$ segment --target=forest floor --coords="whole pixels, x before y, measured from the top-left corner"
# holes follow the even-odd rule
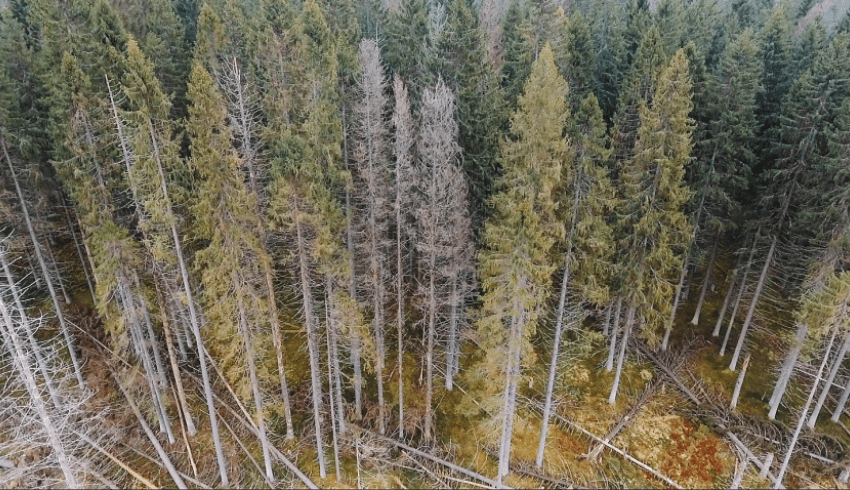
[[[776,474],[805,396],[799,382],[789,391],[775,421],[767,421],[768,403],[785,346],[771,330],[787,325],[787,315],[777,301],[767,301],[744,349],[752,356],[736,411],[727,410],[739,372],[727,369],[737,335],[734,330],[725,357],[718,354],[722,337],[711,336],[726,290],[727,260],[715,273],[717,284],[709,291],[698,326],[691,325],[701,277],[693,277],[693,288],[678,314],[668,353],[655,352],[703,402],[697,407],[665,373],[633,344],[625,364],[617,403],[607,403],[614,373],[605,370],[606,340],[598,334],[582,341],[566,337],[586,347],[580,354],[565,348],[559,372],[555,414],[550,424],[543,469],[534,468],[541,423],[539,410],[549,353],[541,347],[533,381],[520,389],[521,405],[514,428],[512,471],[503,484],[518,488],[671,488],[729,488],[741,458],[730,438],[705,415],[708,408],[722,406],[738,420],[738,434],[761,461],[771,452],[775,453],[771,473]],[[310,414],[306,371],[292,372],[293,404],[297,433],[294,441],[285,441],[282,414],[272,406],[268,415],[272,443],[322,488],[415,488],[440,486],[473,487],[487,485],[385,443],[352,425],[348,435],[340,439],[340,477],[337,481],[330,437],[326,437],[327,478],[319,478]],[[434,395],[438,442],[409,444],[489,478],[495,478],[497,461],[494,440],[469,413],[469,398],[461,380],[453,392],[439,387]],[[157,485],[174,485],[145,436],[134,422],[108,373],[119,363],[100,360],[87,364],[88,383],[98,391],[89,403],[108,413],[104,426],[121,432],[120,443],[111,450],[123,461]],[[850,447],[850,430],[822,415],[814,432],[806,430],[784,483],[789,488],[848,488],[836,478],[846,464],[843,448]],[[243,463],[229,468],[231,483],[243,487],[269,487],[261,476],[262,450],[220,380],[217,393],[222,401],[219,417],[229,426],[221,433],[228,459]],[[216,482],[217,473],[209,426],[199,388],[190,379],[190,403],[200,432],[187,443],[180,434],[176,443],[165,445],[179,471],[199,482]],[[107,338],[84,297],[85,286],[71,288],[80,293],[70,314],[86,334],[77,336],[86,359],[102,359]],[[405,359],[406,433],[417,435],[423,410],[418,353],[410,351]],[[763,488],[773,485],[754,464],[749,464],[740,481],[741,488]],[[307,359],[301,335],[288,335],[287,354],[292,366]],[[389,404],[395,403],[399,370],[388,364],[385,387]],[[276,487],[302,486],[279,461],[275,463]],[[136,487],[140,484],[116,466],[105,476],[123,487]],[[593,455],[598,443],[590,434],[602,439],[621,421],[622,428],[607,442],[619,451],[606,448]],[[367,402],[364,426],[374,425],[376,407]],[[374,377],[370,375],[363,396],[374,399]],[[843,461],[827,463],[807,453],[826,454]],[[475,357],[474,346],[467,344],[466,362]],[[176,411],[176,404],[170,399],[169,410]]]

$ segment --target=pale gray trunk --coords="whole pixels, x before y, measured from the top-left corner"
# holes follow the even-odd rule
[[[603,336],[608,338],[609,333],[613,310],[613,305],[610,305],[605,309],[606,313],[605,319],[603,323]]]
[[[830,355],[837,331],[834,331],[830,339],[822,362],[816,375],[813,385],[798,421],[797,425],[790,442],[785,456],[776,478],[774,488],[780,488],[789,463],[794,450],[800,433],[807,418],[808,411],[820,382],[823,371]]]
[[[278,313],[271,268],[267,261],[264,260],[264,272],[266,283],[269,307],[269,314],[272,330],[273,343],[276,353],[279,380],[281,391],[281,396],[284,406],[286,430],[286,439],[291,441],[294,437],[294,431],[292,419],[292,414],[288,386],[285,375],[285,371],[284,350],[278,318]],[[265,240],[263,241],[264,251],[266,247]]]
[[[404,323],[403,257],[402,248],[401,213],[401,209],[398,203],[400,196],[397,195],[397,232],[396,230],[397,248],[396,252],[397,258],[397,315],[397,359],[399,373],[398,396],[399,422],[399,439],[404,440],[404,371],[403,367],[404,353],[403,331]]]
[[[432,252],[429,274],[428,319],[427,342],[426,367],[426,395],[425,406],[424,439],[431,442],[432,438],[431,430],[432,428],[432,419],[433,415],[432,410],[433,372],[433,359],[436,324],[436,310],[437,306],[435,282],[435,277],[436,273],[434,265],[434,256]]]
[[[608,401],[610,405],[615,403],[623,365],[626,353],[626,349],[630,333],[633,326],[635,313],[635,307],[629,304],[629,309],[627,314],[625,328],[622,340],[620,346],[620,351],[617,362],[617,368],[611,392]]]
[[[727,293],[726,295],[712,334],[713,338],[719,336],[721,330],[724,317],[736,285],[737,283],[736,270],[730,275]]]
[[[612,325],[608,355],[606,363],[606,371],[613,371],[616,347],[616,341],[620,328],[619,329],[622,302],[622,298],[618,298],[617,303],[615,308],[614,321]]]
[[[49,264],[56,279],[55,280],[61,292],[66,305],[71,305],[71,300],[69,294],[62,280],[62,276],[59,270],[58,264],[52,251],[49,240],[46,239],[47,245],[44,249],[50,264]],[[39,221],[37,214],[35,219]]]
[[[736,408],[741,389],[745,378],[746,372],[750,362],[751,356],[748,352],[745,358],[741,369],[734,389],[732,398],[730,408],[734,410]]]
[[[80,265],[93,301],[93,305],[97,303],[96,295],[94,285],[88,269],[86,266],[87,261],[80,244],[80,240],[77,235],[72,221],[66,205],[63,206],[64,211],[68,225],[68,228],[71,234],[80,261]]]
[[[569,260],[567,260],[567,266],[564,271],[556,319],[555,335],[553,341],[553,349],[550,364],[542,420],[542,424],[540,438],[535,463],[537,468],[542,468],[543,461],[554,389],[555,377],[558,361],[558,356],[562,333],[566,299],[567,288],[570,274],[569,267]]]
[[[158,299],[161,319],[163,326],[170,364],[177,389],[178,400],[182,409],[183,417],[186,423],[187,430],[190,436],[196,435],[197,430],[190,412],[180,371],[173,344],[173,333],[171,329],[166,307],[162,294],[157,294]],[[181,335],[177,335],[178,340]]]
[[[266,475],[269,481],[275,482],[265,425],[265,421],[262,398],[259,385],[255,363],[255,355],[252,337],[248,324],[243,301],[240,292],[237,293],[238,316],[239,314],[238,324],[240,328],[243,339],[243,343],[245,350],[245,358],[247,362],[249,375],[257,416],[257,425],[265,466]]]
[[[65,319],[57,294],[50,278],[48,267],[39,245],[22,191],[20,186],[4,139],[0,135],[0,145],[2,147],[20,204],[29,235],[33,245],[36,257],[49,292],[51,297],[60,326],[69,354],[77,381],[80,387],[85,388],[86,385],[82,376],[80,364],[77,357],[72,336]]]
[[[674,299],[671,311],[662,341],[661,348],[662,350],[666,350],[680,301],[683,295],[683,287],[689,266],[691,254],[691,246],[689,246],[682,267],[674,296]]]
[[[35,376],[28,362],[28,357],[25,351],[23,343],[18,335],[9,310],[5,302],[0,294],[0,308],[7,331],[7,336],[14,354],[13,361],[22,377],[32,403],[47,434],[49,442],[55,453],[65,478],[66,488],[77,488],[79,484],[72,470],[69,456],[53,419],[50,415],[47,403],[38,387]],[[31,329],[30,325],[22,325],[23,329]]]
[[[847,401],[850,396],[850,378],[844,388],[840,397],[838,401],[835,409],[832,414],[831,419],[832,421],[837,423],[839,421],[840,417],[843,412],[846,405]]]
[[[330,307],[329,302],[326,298],[325,302],[326,320],[326,338],[327,350],[329,358],[328,362],[329,398],[331,422],[331,427],[335,469],[336,478],[339,483],[341,480],[341,470],[340,466],[336,408],[340,406],[342,402],[341,398],[337,398],[336,381],[337,379],[334,360],[333,362],[336,341],[331,339],[335,336],[335,327],[332,323],[330,316]],[[330,286],[326,290],[330,293]],[[340,428],[339,432],[343,432]]]
[[[176,469],[162,446],[151,430],[138,407],[124,387],[121,383],[120,379],[112,373],[117,385],[124,395],[131,409],[135,415],[144,431],[153,445],[161,460],[166,469],[178,488],[183,489],[187,488],[180,474]]]
[[[807,424],[809,428],[814,428],[821,410],[839,369],[841,366],[850,346],[850,332],[846,332],[840,349],[838,354],[833,361],[833,365],[828,376],[826,383],[819,397]]]
[[[321,479],[327,476],[325,464],[322,428],[322,393],[316,322],[314,316],[312,295],[309,278],[308,253],[300,219],[297,219],[296,225],[300,283],[307,334],[309,358],[310,363],[314,426],[316,441],[317,457]]]
[[[770,248],[753,298],[750,304],[747,316],[744,322],[737,345],[730,364],[730,370],[734,371],[744,343],[749,325],[751,321],[761,293],[766,279],[777,241],[778,235],[775,235]]]
[[[781,400],[787,388],[788,383],[793,373],[799,355],[803,346],[803,342],[807,334],[808,329],[806,323],[799,323],[797,329],[795,341],[784,362],[769,403],[770,408],[768,416],[773,421],[780,405]]]
[[[458,283],[460,277],[456,276],[451,279],[452,285],[449,324],[449,329],[447,342],[446,363],[446,386],[447,390],[453,390],[453,378],[456,371],[455,361],[456,353],[458,346],[458,339],[457,320],[459,303],[458,292]]]
[[[350,352],[354,374],[355,412],[356,421],[362,420],[362,373],[360,353],[360,340],[357,331],[351,334],[350,343]],[[347,245],[349,256],[349,265],[351,272],[351,277],[349,287],[349,294],[353,302],[357,302],[356,285],[356,259],[354,251],[354,242],[352,224],[352,206],[350,200],[350,191],[347,186],[345,190],[346,210],[346,225]]]
[[[708,289],[716,258],[717,249],[720,239],[720,234],[718,233],[715,239],[710,258],[706,271],[701,291],[696,310],[692,319],[691,322],[694,326],[698,324],[700,315]]]
[[[521,312],[519,318],[513,316],[509,342],[508,365],[506,372],[506,386],[504,394],[503,407],[504,419],[500,447],[498,474],[498,481],[500,485],[503,477],[509,473],[509,468],[516,401],[517,387],[520,370],[522,335],[525,318],[525,311],[520,307]]]

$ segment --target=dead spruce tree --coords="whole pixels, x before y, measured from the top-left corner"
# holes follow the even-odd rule
[[[451,387],[455,355],[458,349],[458,329],[471,254],[471,231],[466,200],[468,188],[458,165],[460,149],[457,143],[458,128],[454,118],[456,98],[440,78],[435,88],[425,88],[421,99],[419,136],[417,142],[417,151],[420,161],[416,178],[419,204],[414,212],[417,225],[417,250],[421,277],[417,294],[425,328],[426,346],[425,370],[426,376],[425,415],[423,437],[427,440],[433,440],[433,406],[435,350],[440,336],[446,339],[446,386]]]
[[[393,207],[395,230],[395,245],[394,249],[395,261],[395,275],[397,347],[399,377],[398,396],[399,422],[399,438],[404,440],[404,339],[406,290],[405,285],[405,261],[408,251],[408,244],[411,233],[410,215],[412,206],[413,150],[415,139],[415,126],[411,111],[407,88],[399,76],[395,73],[393,83],[393,90],[395,102],[392,119],[395,132],[393,151],[395,161],[393,171]]]
[[[386,406],[384,391],[384,375],[386,358],[385,333],[385,307],[388,290],[389,268],[387,263],[389,247],[389,220],[391,212],[389,190],[389,172],[386,141],[387,131],[384,115],[387,103],[386,82],[381,65],[380,49],[374,40],[363,39],[359,46],[359,57],[361,72],[358,82],[358,100],[355,106],[355,138],[354,159],[356,164],[355,197],[358,202],[359,211],[355,217],[356,233],[356,254],[365,264],[361,280],[364,287],[361,295],[372,311],[372,328],[376,358],[375,368],[379,409],[378,427],[381,434],[386,434]]]

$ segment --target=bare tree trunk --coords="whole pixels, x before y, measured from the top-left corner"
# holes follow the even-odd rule
[[[79,484],[71,468],[71,462],[65,446],[61,439],[59,431],[54,420],[50,415],[47,403],[38,387],[35,376],[28,362],[28,357],[25,351],[23,343],[18,335],[9,310],[5,302],[0,294],[0,310],[6,327],[8,339],[14,352],[13,363],[22,377],[31,401],[46,432],[51,445],[65,477],[65,484],[67,488],[77,488]],[[24,325],[23,328],[30,329],[30,325]]]
[[[610,325],[612,317],[613,309],[613,305],[609,305],[606,309],[605,307],[606,315],[603,324],[603,336],[607,338],[611,330]]]
[[[431,442],[432,438],[431,430],[433,413],[432,408],[433,374],[433,358],[436,324],[436,302],[435,277],[436,273],[434,264],[435,258],[432,253],[430,268],[428,307],[427,353],[426,356],[426,391],[424,433],[424,439]]]
[[[746,373],[751,357],[750,353],[747,353],[745,358],[741,369],[734,389],[730,407],[733,411],[736,408],[741,389],[745,378]]]
[[[610,372],[613,370],[617,337],[619,333],[620,327],[619,329],[622,301],[622,297],[619,297],[615,308],[614,321],[611,331],[611,335],[608,356],[606,363],[606,370]]]
[[[717,252],[718,245],[720,240],[720,234],[719,231],[715,239],[710,258],[705,274],[700,296],[694,316],[691,321],[692,325],[697,325],[707,292],[713,270]]]
[[[691,248],[689,245],[683,264],[679,279],[674,296],[673,304],[670,317],[668,321],[662,341],[661,348],[662,350],[666,350],[680,301],[683,295],[683,286],[690,262],[691,252]]]
[[[170,322],[167,313],[167,308],[164,301],[163,294],[159,293],[157,296],[163,328],[167,346],[170,364],[177,389],[178,400],[182,409],[187,429],[190,436],[196,436],[197,430],[191,415],[178,363],[176,357],[172,339],[173,333],[170,327]]]
[[[80,241],[74,229],[74,225],[66,204],[63,204],[63,207],[69,230],[72,236],[78,256],[80,260],[80,265],[93,301],[93,305],[97,303],[94,285],[88,269],[86,266],[86,258],[83,253],[82,249],[80,245]]]
[[[825,367],[833,346],[837,331],[834,330],[827,347],[825,355],[817,373],[812,387],[805,405],[799,418],[797,426],[789,444],[788,449],[776,477],[774,488],[780,488],[789,463],[802,428],[807,419],[808,411],[820,382],[823,371]],[[774,245],[776,240],[774,237]]]
[[[335,327],[332,325],[329,312],[330,308],[328,300],[325,300],[326,322],[326,336],[327,350],[329,358],[328,367],[329,393],[329,399],[331,420],[332,438],[336,478],[339,483],[341,480],[337,423],[337,418],[336,409],[342,402],[341,398],[336,398],[337,393],[335,387],[335,381],[337,377],[335,371],[335,364],[332,360],[332,354],[335,350],[335,341],[332,342],[332,337],[335,337]]]
[[[795,341],[784,362],[769,403],[770,408],[768,416],[773,421],[780,405],[781,400],[786,390],[789,381],[793,373],[796,362],[803,346],[803,342],[808,332],[808,326],[804,323],[799,323],[797,329]]]
[[[832,421],[837,423],[839,421],[840,417],[843,412],[846,405],[847,401],[850,396],[850,378],[844,388],[831,417]]]
[[[713,338],[719,336],[721,330],[724,317],[737,282],[737,267],[730,276],[729,281],[728,289],[721,309],[712,334]]]
[[[60,303],[50,277],[49,270],[44,258],[33,227],[25,200],[20,186],[4,139],[0,135],[0,145],[2,147],[21,207],[23,216],[32,242],[37,260],[39,264],[51,297],[60,326],[69,354],[79,386],[85,388],[85,384],[75,349],[72,336],[67,325]]]
[[[497,480],[501,486],[502,477],[507,475],[509,471],[513,426],[516,403],[517,387],[520,369],[522,334],[526,313],[519,305],[520,313],[519,318],[513,316],[509,343],[508,364],[506,372],[506,386],[504,394],[503,411],[504,417],[500,447],[498,475]]]
[[[635,313],[635,307],[629,304],[629,309],[627,314],[624,334],[620,346],[620,351],[617,363],[617,368],[614,381],[608,401],[610,405],[615,403],[623,365],[626,353],[626,349],[630,333],[633,326]]]
[[[564,271],[559,302],[556,319],[555,335],[553,341],[553,349],[551,359],[544,405],[540,438],[535,463],[537,468],[542,468],[552,402],[554,388],[555,376],[557,370],[558,356],[562,333],[566,299],[567,288],[569,281],[570,272],[569,267],[569,261],[567,261],[567,266]]]
[[[737,345],[730,364],[730,370],[734,371],[736,367],[739,356],[742,349],[748,328],[751,321],[767,276],[768,271],[773,257],[778,236],[779,235],[775,235],[770,248],[753,298],[750,304],[747,316],[743,325]]]
[[[458,306],[459,301],[458,292],[458,285],[459,277],[455,276],[451,280],[450,312],[449,321],[449,329],[447,342],[446,361],[446,390],[453,390],[453,378],[456,371],[455,360],[458,348]]]
[[[313,307],[313,301],[309,278],[308,261],[306,244],[302,229],[302,224],[299,216],[296,220],[297,245],[299,264],[300,283],[307,334],[311,376],[311,388],[312,392],[314,427],[316,440],[317,456],[321,478],[326,478],[326,473],[322,428],[322,393],[319,361],[318,342]]]
[[[358,421],[362,420],[362,378],[361,355],[360,340],[357,331],[351,335],[350,342],[350,353],[352,361],[354,376],[355,408],[355,416]],[[354,251],[354,242],[352,226],[352,209],[350,199],[350,192],[347,186],[345,191],[347,222],[347,246],[348,248],[351,273],[351,277],[349,287],[349,294],[353,302],[357,302],[356,273],[356,257]]]
[[[255,363],[255,351],[252,336],[249,329],[242,297],[241,292],[237,292],[238,313],[239,317],[238,322],[243,339],[243,343],[245,350],[245,358],[248,364],[248,371],[254,399],[257,416],[257,424],[265,465],[266,475],[269,481],[275,482],[269,449],[269,444],[266,432],[262,398],[259,385]]]
[[[833,365],[827,378],[826,383],[821,393],[813,410],[812,414],[807,423],[809,428],[814,428],[821,410],[839,369],[841,366],[850,346],[850,332],[846,332],[839,352],[833,361]]]

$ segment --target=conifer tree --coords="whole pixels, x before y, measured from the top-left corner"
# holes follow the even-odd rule
[[[762,69],[752,31],[747,29],[728,45],[715,77],[710,78],[707,90],[712,98],[708,100],[707,117],[710,122],[696,151],[696,161],[693,170],[695,208],[692,212],[694,229],[694,241],[702,238],[701,233],[713,238],[712,250],[695,313],[692,320],[693,325],[698,323],[716,256],[717,245],[723,232],[733,227],[732,219],[736,212],[738,194],[747,187],[750,166],[755,156],[751,149],[755,126],[754,112],[756,92],[759,88],[759,80]],[[674,298],[673,309],[662,346],[666,348],[690,256],[690,252],[686,258]]]
[[[270,260],[263,250],[255,197],[245,188],[238,158],[231,146],[231,134],[226,124],[226,105],[211,76],[196,63],[192,69],[188,92],[190,104],[187,128],[191,137],[191,164],[198,176],[197,195],[193,203],[195,234],[209,244],[195,255],[204,288],[205,312],[210,324],[211,351],[217,353],[225,373],[230,374],[236,387],[245,387],[241,372],[247,367],[250,388],[254,402],[267,479],[274,480],[267,437],[263,401],[256,366],[257,347],[254,342],[260,325],[265,325],[268,317],[261,288],[264,282],[262,263]],[[242,337],[241,345],[225,341],[235,337]]]
[[[516,106],[517,100],[531,71],[531,65],[534,60],[533,53],[534,41],[532,37],[532,28],[527,8],[517,0],[511,0],[504,18],[502,30],[503,62],[501,69],[501,83],[504,90],[504,94],[507,107],[512,108]]]
[[[429,17],[428,4],[423,0],[402,0],[398,10],[390,11],[386,23],[385,31],[386,42],[382,45],[383,56],[388,72],[397,73],[407,84],[413,108],[418,108],[422,90],[426,87],[432,85],[432,76],[431,71],[432,41],[429,36]]]
[[[564,230],[555,216],[556,202],[554,194],[562,169],[569,156],[569,150],[562,135],[568,114],[566,82],[559,76],[551,49],[547,43],[532,67],[532,71],[511,122],[511,137],[501,147],[503,172],[497,186],[498,191],[492,199],[493,215],[485,225],[484,236],[485,249],[479,255],[479,272],[484,292],[482,300],[482,316],[477,325],[485,350],[485,362],[492,377],[498,375],[504,386],[498,420],[501,424],[498,479],[508,474],[519,378],[522,367],[533,363],[533,352],[528,341],[534,334],[555,266],[550,256],[551,248]]]
[[[651,106],[641,101],[639,110],[641,122],[634,149],[634,155],[624,167],[620,177],[620,190],[623,202],[618,221],[620,245],[623,254],[621,280],[624,286],[621,292],[627,309],[625,330],[622,337],[614,384],[608,401],[613,404],[616,398],[620,374],[629,337],[636,319],[642,326],[642,336],[652,345],[658,345],[658,330],[669,313],[669,304],[673,291],[672,277],[682,264],[682,257],[692,228],[682,210],[691,193],[684,184],[684,168],[691,156],[693,123],[689,116],[692,109],[691,90],[687,62],[683,50],[678,50],[659,76]]]
[[[376,42],[364,39],[360,44],[359,57],[361,73],[358,83],[359,99],[355,107],[356,143],[354,158],[357,168],[357,195],[362,204],[358,225],[357,254],[366,265],[363,277],[365,298],[370,304],[373,315],[373,330],[376,339],[383,339],[385,335],[385,308],[389,270],[386,263],[389,243],[389,223],[390,207],[388,182],[387,133],[384,117],[387,102],[385,92],[386,84],[380,60],[380,52]],[[384,356],[378,356],[377,371],[383,372]],[[382,419],[380,432],[386,431]]]
[[[613,269],[611,262],[614,249],[613,232],[604,219],[614,207],[613,190],[607,175],[607,165],[611,152],[607,147],[606,129],[596,97],[591,93],[584,98],[570,123],[568,133],[570,140],[573,161],[566,162],[562,170],[559,213],[566,224],[566,233],[564,241],[564,268],[555,320],[555,332],[543,413],[541,433],[536,462],[538,468],[542,467],[562,333],[570,310],[576,310],[582,302],[597,306],[605,305],[609,299],[609,285]],[[580,314],[567,325],[568,330],[581,323],[584,317]],[[568,299],[580,304],[567,305]],[[568,288],[573,288],[574,294],[569,295]]]
[[[593,75],[596,68],[596,61],[597,55],[594,45],[591,31],[580,10],[575,10],[569,17],[565,17],[561,24],[564,30],[562,47],[559,51],[558,62],[559,67],[570,88],[569,95],[571,107],[575,110],[591,90],[593,85]]]
[[[128,42],[127,70],[123,87],[130,104],[126,141],[121,128],[121,122],[113,103],[113,110],[123,158],[128,169],[128,180],[136,200],[141,200],[149,217],[150,234],[155,238],[151,242],[155,256],[163,265],[176,258],[192,332],[199,357],[206,402],[208,409],[220,476],[223,483],[228,482],[225,459],[218,430],[217,418],[207,364],[208,352],[201,334],[201,317],[193,292],[181,236],[178,230],[178,217],[175,212],[173,185],[169,185],[169,175],[180,169],[179,148],[172,135],[172,127],[168,117],[170,105],[155,76],[151,65],[134,41]],[[173,256],[170,252],[173,245]]]
[[[499,134],[506,123],[503,106],[503,96],[496,74],[487,58],[484,34],[477,26],[477,21],[466,0],[453,0],[449,6],[447,22],[437,43],[437,58],[442,61],[437,67],[447,85],[457,96],[458,143],[462,149],[462,167],[471,186],[472,209],[477,221],[484,219],[485,203],[492,192],[492,184],[498,173],[497,155]]]

